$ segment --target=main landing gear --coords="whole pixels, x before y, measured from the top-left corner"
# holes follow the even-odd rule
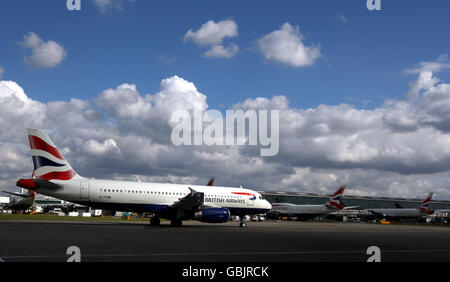
[[[153,226],[159,226],[160,224],[160,218],[157,216],[153,216],[150,220],[150,224]],[[182,226],[182,220],[180,219],[172,219],[171,222],[171,226],[178,227]]]

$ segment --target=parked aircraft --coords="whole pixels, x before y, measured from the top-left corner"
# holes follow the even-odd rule
[[[17,193],[5,191],[1,192],[6,193],[15,196],[9,204],[6,204],[2,205],[2,209],[6,210],[19,211],[24,211],[28,210],[33,207],[35,200],[35,193],[34,191],[30,191],[26,194]]]
[[[21,179],[17,180],[17,186],[46,195],[74,203],[100,209],[137,212],[148,212],[156,215],[149,222],[153,225],[160,225],[160,218],[170,219],[173,226],[182,226],[182,220],[198,220],[202,222],[217,223],[227,222],[231,215],[237,215],[241,217],[240,226],[245,227],[245,215],[262,214],[271,210],[271,204],[257,192],[249,189],[229,187],[207,186],[180,184],[133,182],[89,179],[78,175],[44,131],[35,129],[28,129],[28,135],[34,166],[34,177],[30,179]],[[211,186],[214,181],[210,181]]]
[[[345,189],[345,185],[343,185],[333,194],[325,204],[319,205],[299,205],[288,203],[273,203],[272,205],[271,216],[281,217],[284,216],[291,217],[295,217],[299,220],[304,220],[311,219],[334,212],[338,210],[357,208],[355,207],[344,207],[344,204],[342,202],[342,197]]]
[[[435,212],[429,208],[429,204],[430,206],[432,198],[434,193],[430,193],[421,204],[418,208],[399,208],[399,206],[393,209],[368,209],[368,211],[375,215],[377,219],[388,220],[393,220],[410,219],[419,218],[424,216],[433,214]]]

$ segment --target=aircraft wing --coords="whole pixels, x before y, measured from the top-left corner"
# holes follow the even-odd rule
[[[180,208],[186,210],[198,210],[203,207],[205,207],[204,202],[204,193],[202,192],[198,192],[194,190],[191,188],[189,188],[191,192],[191,193],[177,201],[169,207],[174,208]]]
[[[4,193],[5,193],[16,196],[26,198],[30,197],[29,196],[28,194],[23,194],[11,192],[5,191],[1,191]]]
[[[349,207],[344,207],[343,210],[346,210],[357,209],[360,207],[358,206],[347,206]]]
[[[368,211],[377,216],[380,216],[385,217],[386,215],[386,214],[379,211],[375,210],[368,209]]]

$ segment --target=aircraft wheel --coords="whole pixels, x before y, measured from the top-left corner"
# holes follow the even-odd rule
[[[152,217],[150,220],[150,224],[153,226],[159,226],[160,224],[160,219],[157,217]]]
[[[245,228],[246,227],[246,223],[245,222],[241,222],[240,225],[241,228]]]

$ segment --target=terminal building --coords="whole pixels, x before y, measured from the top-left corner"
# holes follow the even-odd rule
[[[425,193],[423,199],[394,198],[382,197],[354,196],[344,194],[342,200],[345,206],[358,206],[359,210],[379,208],[396,208],[396,204],[404,208],[417,208],[426,197]],[[273,192],[268,191],[264,192],[259,192],[271,203],[289,203],[301,205],[304,204],[325,204],[328,199],[329,199],[330,195],[321,195],[312,193],[292,192]],[[431,206],[432,209],[437,210],[441,209],[446,210],[450,210],[450,201],[436,200],[433,199]]]

